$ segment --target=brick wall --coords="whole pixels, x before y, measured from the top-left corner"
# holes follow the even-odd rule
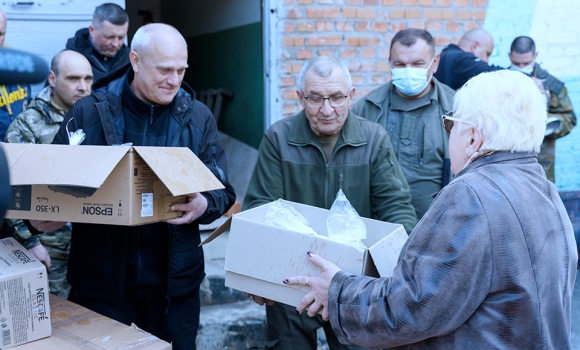
[[[278,6],[278,37],[275,55],[278,79],[274,77],[272,89],[279,92],[277,103],[272,111],[275,116],[269,119],[271,124],[284,116],[295,113],[301,108],[295,92],[297,76],[304,61],[318,55],[328,55],[343,59],[349,67],[358,98],[390,80],[389,53],[390,41],[397,31],[407,28],[419,28],[428,30],[434,37],[438,52],[450,43],[456,43],[466,30],[483,25],[486,16],[487,0],[481,0],[281,0]]]

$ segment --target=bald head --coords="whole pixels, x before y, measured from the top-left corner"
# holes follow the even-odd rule
[[[69,50],[64,50],[57,54],[53,59],[51,63],[51,70],[49,74],[48,82],[52,89],[52,96],[53,102],[66,111],[70,109],[74,103],[83,97],[90,94],[93,80],[93,75],[92,68],[88,60],[81,54],[77,52]]]
[[[3,10],[0,7],[0,46],[3,46],[4,44],[6,31],[7,25],[7,19],[5,14]]]
[[[134,36],[131,47],[130,59],[134,73],[134,78],[130,86],[137,97],[147,103],[165,105],[172,102],[181,85],[187,65],[188,54],[185,39],[174,27],[165,24],[153,23],[140,27]]]
[[[481,28],[475,28],[465,33],[458,43],[458,47],[464,51],[469,52],[473,54],[484,62],[488,63],[489,59],[494,47],[494,42],[492,36],[488,32]]]
[[[152,23],[140,27],[135,34],[131,43],[131,50],[136,51],[140,53],[144,53],[153,47],[162,46],[172,46],[176,45],[176,48],[181,50],[183,49],[187,50],[187,45],[185,40],[178,30],[169,25],[160,23]]]
[[[67,67],[71,65],[85,66],[91,67],[86,57],[79,53],[75,51],[69,50],[63,50],[54,56],[51,62],[51,70],[54,74],[58,76],[62,66]]]

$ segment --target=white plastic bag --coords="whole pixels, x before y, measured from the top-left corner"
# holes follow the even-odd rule
[[[318,235],[309,225],[309,221],[293,207],[284,203],[283,204],[280,199],[271,203],[267,211],[265,223],[269,225],[275,226],[302,233],[312,235]]]
[[[79,129],[74,132],[70,132],[69,135],[69,141],[70,145],[80,145],[84,140],[86,136],[82,129]]]
[[[362,240],[366,238],[366,226],[354,208],[348,200],[342,190],[339,190],[330,211],[327,221],[328,237],[333,240],[338,242],[362,249],[366,249],[366,247],[363,243]]]

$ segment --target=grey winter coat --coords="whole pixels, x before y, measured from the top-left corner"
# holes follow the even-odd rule
[[[578,259],[572,226],[555,186],[547,180],[535,154],[499,152],[477,160],[461,171],[449,185],[442,189],[423,218],[414,229],[401,253],[393,277],[377,279],[350,275],[341,271],[332,280],[329,292],[330,321],[339,340],[371,348],[394,347],[411,349],[570,349],[571,301]]]

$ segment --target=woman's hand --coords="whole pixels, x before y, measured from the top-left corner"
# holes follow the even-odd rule
[[[318,276],[298,276],[289,278],[284,281],[285,284],[298,285],[307,285],[312,288],[310,292],[303,297],[297,308],[297,313],[301,313],[310,305],[308,312],[308,316],[313,317],[321,310],[321,313],[324,320],[329,320],[328,309],[328,293],[331,281],[335,274],[341,270],[339,267],[317,255],[308,251],[307,253],[310,259],[314,264],[322,268],[322,273]]]

